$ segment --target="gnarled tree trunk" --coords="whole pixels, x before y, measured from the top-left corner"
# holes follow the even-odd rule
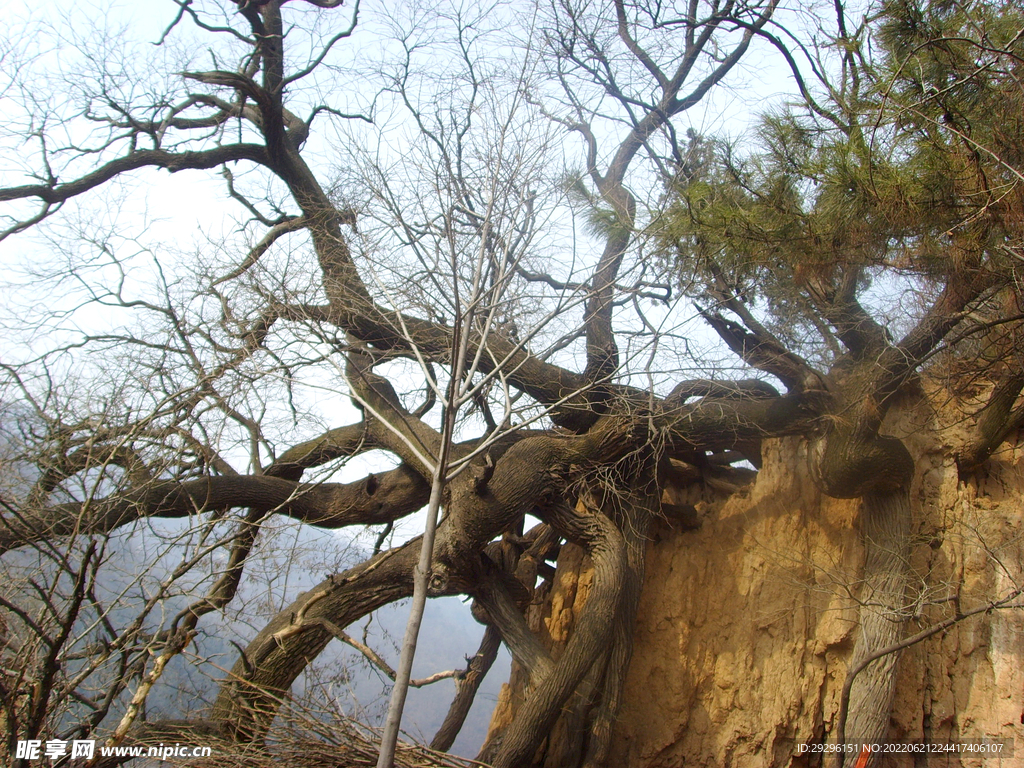
[[[834,739],[844,709],[846,739],[856,741],[938,743],[960,739],[1021,739],[1024,708],[1018,695],[1024,686],[1024,609],[985,607],[1010,597],[1004,605],[1020,607],[1024,552],[1018,526],[1024,511],[1024,450],[1012,440],[987,461],[984,472],[963,480],[957,462],[958,449],[974,434],[964,409],[950,408],[947,391],[932,390],[930,396],[895,406],[884,422],[885,432],[901,440],[916,467],[906,488],[849,499],[832,498],[821,491],[812,444],[798,437],[764,441],[761,471],[694,469],[668,474],[662,489],[665,514],[654,521],[646,548],[646,576],[633,634],[634,650],[624,688],[622,707],[612,726],[607,764],[624,767],[753,765],[778,766],[824,765],[820,746]],[[585,556],[563,551],[550,592],[527,612],[530,622],[556,657],[587,598],[590,568]],[[578,756],[568,712],[530,765],[568,765]],[[515,671],[492,720],[492,739],[531,693],[523,675]],[[933,634],[863,666],[846,687],[851,672],[869,655],[938,628]],[[885,757],[878,765],[900,764]]]

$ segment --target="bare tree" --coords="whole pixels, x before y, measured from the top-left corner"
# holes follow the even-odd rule
[[[174,0],[156,54],[166,70],[113,54],[108,39],[83,33],[59,52],[64,64],[48,73],[51,54],[30,52],[10,88],[4,137],[21,163],[0,191],[6,241],[45,236],[54,259],[31,267],[33,281],[61,299],[25,316],[29,345],[4,352],[4,403],[26,415],[14,420],[0,544],[15,570],[34,558],[19,595],[5,598],[3,705],[9,742],[52,730],[141,743],[201,734],[258,757],[295,681],[335,638],[375,655],[345,628],[383,605],[416,596],[380,766],[392,762],[423,597],[468,594],[488,632],[434,747],[449,748],[500,638],[525,674],[530,693],[479,757],[499,768],[529,765],[559,716],[575,722],[574,765],[606,765],[630,660],[650,523],[666,513],[661,488],[678,465],[760,464],[762,440],[799,435],[811,444],[817,482],[828,496],[863,500],[864,609],[847,727],[866,740],[882,740],[891,703],[896,657],[903,635],[914,459],[900,440],[885,433],[885,415],[938,354],[997,357],[992,393],[962,463],[966,476],[1021,425],[1019,355],[1018,231],[1010,215],[977,223],[1020,188],[1017,161],[1003,152],[994,165],[1013,191],[978,191],[994,164],[968,135],[960,155],[978,183],[951,191],[972,206],[932,222],[942,267],[916,253],[912,227],[874,219],[871,238],[816,229],[830,213],[795,180],[785,187],[790,240],[773,239],[771,173],[758,174],[686,129],[685,116],[728,78],[758,40],[774,44],[793,68],[810,117],[837,129],[873,168],[862,99],[830,85],[831,73],[810,62],[831,102],[816,98],[774,20],[777,1],[664,4],[559,0],[534,7],[408,8],[362,20],[360,6],[332,0],[196,3]],[[237,651],[210,708],[179,721],[149,718],[144,704],[171,660],[188,652],[204,624],[237,602],[263,530],[283,516],[317,527],[385,526],[374,555],[297,595]],[[152,241],[141,224],[89,206],[158,183],[164,171],[221,179],[225,199],[240,216],[235,232],[211,232],[194,249]],[[581,545],[594,565],[591,593],[563,652],[554,658],[529,628],[523,613],[566,541]],[[145,597],[128,622],[96,590],[112,538],[160,519],[183,520],[160,555],[124,583]],[[908,323],[887,326],[861,303],[873,269],[911,273],[923,301]],[[838,9],[843,75],[855,88],[870,68]],[[424,535],[382,550],[391,525],[427,506]],[[393,467],[342,483],[340,468],[372,450],[386,453]],[[696,316],[722,345],[710,370],[688,339]],[[789,253],[774,293],[758,290],[780,252]],[[725,354],[740,362],[747,379],[721,368]],[[372,27],[378,57],[359,36]],[[1013,61],[1015,37],[996,52]],[[965,137],[954,118],[943,130]],[[814,132],[794,119],[794,136]]]

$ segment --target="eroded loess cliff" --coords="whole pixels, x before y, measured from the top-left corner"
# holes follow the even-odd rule
[[[814,766],[821,758],[801,753],[801,745],[820,743],[833,733],[860,612],[858,581],[864,558],[858,501],[824,497],[812,481],[806,440],[786,439],[765,442],[759,473],[677,467],[675,483],[664,488],[665,509],[682,515],[660,521],[649,542],[646,579],[635,632],[635,647],[609,765],[625,768],[657,768],[673,766]],[[1019,593],[1012,603],[1022,605],[1019,591],[1024,582],[1024,445],[1013,435],[979,471],[961,479],[955,459],[971,405],[939,395],[919,396],[893,411],[884,431],[903,439],[917,462],[912,490],[914,590],[908,606],[908,637],[955,615]],[[976,614],[910,647],[902,654],[890,728],[891,741],[914,742],[987,737],[1016,740],[1017,757],[999,760],[943,759],[942,765],[1024,766],[1024,609],[1017,607]],[[586,599],[589,581],[585,558],[567,545],[547,597],[530,608],[529,621],[556,657]],[[573,725],[563,719],[554,730],[537,762],[551,768],[571,762],[561,734]],[[524,694],[524,679],[515,672],[497,707],[491,731],[499,731]],[[911,759],[878,761],[878,765],[916,765]]]

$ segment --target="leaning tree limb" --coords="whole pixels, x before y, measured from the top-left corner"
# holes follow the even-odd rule
[[[450,749],[463,726],[471,708],[480,685],[496,659],[501,642],[501,634],[493,627],[487,627],[476,654],[470,659],[466,670],[455,679],[456,693],[444,720],[429,744],[430,749],[445,752]]]
[[[211,719],[220,722],[225,732],[236,742],[259,742],[267,731],[292,683],[307,665],[319,655],[334,636],[320,621],[325,619],[334,625],[343,628],[376,609],[410,595],[412,591],[412,567],[418,556],[419,538],[401,547],[384,553],[344,573],[331,576],[309,591],[301,595],[286,609],[273,618],[248,645],[222,685],[211,714]]]
[[[50,537],[62,537],[78,533],[87,534],[105,533],[145,517],[179,518],[232,508],[247,507],[264,512],[273,511],[319,527],[338,528],[355,524],[381,524],[393,521],[418,509],[425,503],[429,488],[418,474],[404,464],[395,469],[351,483],[304,484],[268,476],[248,476],[208,477],[184,482],[156,481],[128,493],[88,502],[74,502],[36,509],[20,509],[17,516],[9,511],[0,520],[0,553]]]

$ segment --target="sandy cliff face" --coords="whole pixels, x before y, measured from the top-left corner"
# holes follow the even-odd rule
[[[800,745],[819,742],[833,730],[856,628],[858,579],[863,558],[857,502],[823,498],[811,480],[806,442],[789,439],[766,442],[757,479],[737,491],[714,477],[683,488],[665,488],[665,500],[698,511],[703,524],[695,531],[667,520],[658,527],[649,546],[646,583],[637,621],[634,654],[609,765],[625,768],[684,766],[811,766],[820,761],[800,753]],[[961,482],[954,459],[959,429],[956,417],[944,420],[928,402],[920,401],[896,414],[887,431],[904,439],[918,463],[912,494],[915,534],[913,565],[917,582],[907,635],[915,634],[960,611],[967,612],[1024,587],[1024,445],[1004,445],[979,476]],[[985,762],[984,766],[1024,765],[1024,608],[978,614],[909,648],[903,653],[890,733],[893,742],[991,737],[1016,740],[1018,759]],[[556,654],[586,598],[588,579],[584,558],[562,558],[550,595],[532,610],[530,620]],[[522,693],[522,680],[514,676],[499,705],[494,725],[499,726]],[[549,743],[545,765],[559,766],[557,729]],[[942,765],[982,765],[976,760],[954,761],[946,757]],[[887,764],[914,765],[905,759]]]

